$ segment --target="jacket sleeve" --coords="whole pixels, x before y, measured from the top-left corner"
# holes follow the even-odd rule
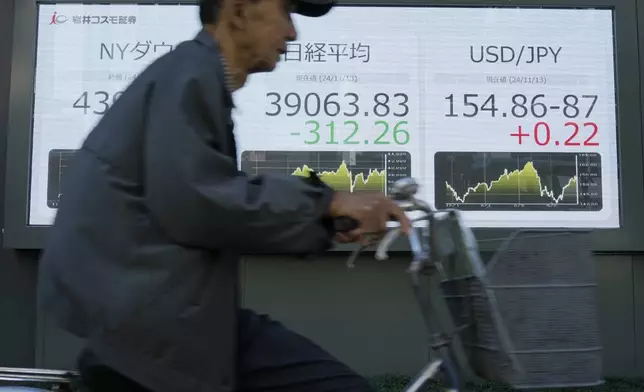
[[[275,252],[307,254],[323,251],[331,246],[332,226],[325,217],[332,198],[332,190],[320,181],[313,179],[303,180],[294,176],[264,176],[250,177],[238,170],[234,159],[222,152],[222,141],[226,137],[226,129],[222,89],[214,79],[205,81],[195,76],[182,79],[173,78],[155,86],[150,92],[144,142],[144,183],[147,205],[153,218],[169,237],[186,246],[213,249],[229,248],[242,253]]]

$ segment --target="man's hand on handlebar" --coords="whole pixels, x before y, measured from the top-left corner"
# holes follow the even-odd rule
[[[400,228],[404,233],[408,233],[411,223],[403,210],[392,200],[382,193],[355,193],[339,191],[334,193],[330,208],[329,213],[333,218],[348,218],[355,221],[357,227],[345,232],[339,232],[336,236],[336,241],[344,243],[353,243],[358,242],[365,245],[375,240],[379,240],[387,231],[387,222],[391,220],[400,222]]]

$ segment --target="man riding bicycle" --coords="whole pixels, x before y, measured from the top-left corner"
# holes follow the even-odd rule
[[[239,308],[239,254],[247,253],[315,254],[329,249],[333,239],[340,242],[363,242],[365,233],[383,232],[389,219],[399,220],[405,232],[410,225],[403,211],[382,194],[357,194],[334,192],[315,176],[308,178],[263,176],[251,178],[238,171],[232,116],[232,92],[242,87],[250,73],[273,71],[288,42],[296,38],[291,12],[313,17],[325,15],[332,7],[332,0],[200,0],[201,33],[151,64],[129,87],[91,132],[75,156],[63,185],[64,194],[40,265],[39,297],[63,329],[86,339],[86,347],[78,361],[83,387],[92,392],[152,391],[157,392],[270,391],[371,391],[366,381],[315,344],[265,316]],[[349,232],[337,230],[339,217],[351,218],[360,225]]]

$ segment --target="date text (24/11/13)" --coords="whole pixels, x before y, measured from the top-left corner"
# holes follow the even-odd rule
[[[303,143],[309,145],[323,144],[332,145],[353,145],[364,144],[387,145],[407,145],[410,141],[410,135],[407,129],[408,122],[404,121],[390,122],[382,120],[370,121],[366,123],[362,122],[362,126],[355,120],[320,122],[315,120],[307,120],[304,124],[301,131],[295,130],[289,134],[293,136],[304,137]]]

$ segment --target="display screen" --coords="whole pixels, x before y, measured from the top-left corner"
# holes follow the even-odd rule
[[[421,185],[419,196],[441,208],[459,208],[471,227],[610,228],[620,227],[620,212],[615,87],[613,20],[612,10],[574,9],[430,7],[366,7],[340,6],[324,18],[294,17],[299,39],[289,44],[275,72],[252,75],[245,87],[235,93],[234,119],[240,169],[251,174],[274,173],[304,176],[314,169],[332,188],[354,192],[387,191],[396,179],[413,175]],[[200,28],[196,5],[116,5],[48,4],[39,6],[29,210],[29,225],[50,225],[63,195],[60,186],[67,164],[97,121],[145,67],[184,40],[192,39]]]

